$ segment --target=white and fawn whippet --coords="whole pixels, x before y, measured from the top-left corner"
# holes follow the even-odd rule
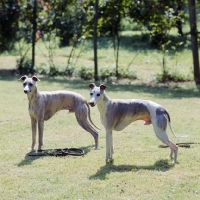
[[[106,133],[106,156],[105,161],[112,160],[113,152],[114,154],[113,147],[113,143],[112,130],[120,131],[136,120],[143,120],[145,121],[144,125],[152,124],[157,138],[170,147],[171,150],[170,155],[171,160],[174,153],[174,163],[176,163],[178,151],[178,146],[171,141],[168,137],[166,132],[167,124],[168,124],[174,136],[176,137],[172,129],[170,122],[170,117],[167,111],[160,105],[152,101],[146,100],[132,99],[128,100],[116,99],[111,99],[107,96],[105,92],[106,86],[102,84],[98,87],[93,83],[88,85],[90,88],[90,94],[91,100],[87,103],[92,107],[97,105],[100,115],[101,122],[105,129]]]
[[[43,143],[43,137],[44,121],[49,120],[57,111],[62,110],[69,110],[69,112],[75,112],[76,119],[81,127],[90,133],[91,133],[94,138],[95,142],[95,148],[99,147],[98,146],[98,133],[93,126],[97,128],[91,120],[90,113],[90,109],[85,98],[79,94],[74,92],[68,91],[63,91],[61,90],[49,92],[39,92],[36,86],[36,82],[40,80],[35,76],[29,78],[25,75],[20,78],[23,82],[24,92],[27,96],[29,101],[29,112],[31,120],[32,132],[32,144],[31,148],[33,151],[36,141],[36,137],[37,123],[38,125],[38,135],[39,133],[38,142],[38,150],[41,150]]]

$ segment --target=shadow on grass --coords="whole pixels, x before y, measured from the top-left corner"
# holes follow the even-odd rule
[[[14,75],[13,72],[15,70],[9,69],[0,69],[0,80],[9,81],[15,81],[16,80],[17,81],[19,79],[18,76]]]
[[[173,86],[172,86],[168,84],[148,84],[144,83],[128,84],[119,84],[115,85],[111,84],[105,84],[109,86],[109,87],[106,91],[109,96],[109,91],[114,92],[132,92],[133,94],[130,98],[134,98],[134,92],[135,93],[145,93],[153,95],[156,97],[161,98],[169,98],[173,99],[200,97],[200,85],[196,86],[189,82],[189,86],[183,87],[182,86],[188,84],[183,82],[184,83],[178,83]],[[87,85],[89,83],[94,82],[90,80],[86,81],[85,81],[78,78],[70,78],[54,77],[52,78],[48,77],[44,77],[39,79],[42,81],[38,84],[38,88],[40,91],[40,85],[45,84],[49,85],[49,89],[50,88],[52,83],[56,83],[60,85],[59,87],[58,85],[58,90],[62,89],[74,91],[72,90],[88,90],[88,97],[89,95],[89,89]],[[21,82],[17,80],[21,77],[19,76],[0,76],[0,79],[6,81],[15,81],[21,84]],[[100,83],[96,83],[97,87]]]
[[[18,164],[17,166],[19,167],[27,165],[31,165],[33,161],[34,162],[36,160],[46,157],[46,156],[51,157],[62,158],[62,157],[66,158],[67,157],[72,156],[74,155],[58,156],[54,156],[39,152],[39,153],[32,151],[34,152],[29,152],[26,154],[24,159],[19,163]],[[84,152],[84,155],[83,156],[90,152],[93,147],[94,146],[89,146],[85,147],[80,147],[80,150],[81,148]],[[44,151],[48,151],[53,149],[44,149]],[[75,156],[78,157],[80,156]]]
[[[169,170],[174,167],[174,164],[169,164],[168,160],[164,160],[163,159],[156,161],[154,165],[145,166],[129,165],[115,165],[112,163],[108,163],[104,166],[99,169],[96,174],[93,175],[88,178],[91,179],[97,179],[104,180],[106,179],[106,175],[109,174],[113,172],[129,172],[131,171],[136,172],[140,170],[160,171],[165,172]]]
[[[116,92],[122,92],[124,91],[129,92],[133,92],[133,96],[129,98],[134,98],[134,93],[145,93],[153,95],[160,98],[175,98],[173,99],[180,98],[187,98],[200,97],[200,86],[196,86],[182,87],[184,84],[188,84],[183,82],[184,83],[179,83],[179,85],[171,86],[167,84],[153,84],[155,85],[143,83],[144,84],[133,84],[129,85],[125,84],[111,85],[113,84],[105,84],[109,86],[109,87],[106,91],[109,96],[109,91]],[[56,82],[62,85],[62,89],[63,88],[67,90],[87,90],[88,88],[88,96],[89,94],[89,89],[87,85],[87,84],[93,82],[91,81],[84,81],[80,79],[70,79],[50,78],[46,78],[48,79],[44,79],[44,81],[50,84],[53,82]],[[99,84],[100,83],[95,84],[98,86]]]

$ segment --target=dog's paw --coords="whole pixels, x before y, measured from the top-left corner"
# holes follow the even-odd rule
[[[36,150],[31,148],[28,148],[29,152],[36,152]]]
[[[94,150],[99,150],[99,147],[93,147]]]
[[[109,158],[109,163],[113,164],[114,163],[114,159],[112,157],[110,160]]]
[[[107,159],[105,160],[106,164],[110,164],[108,163],[113,164],[114,163],[114,159],[112,158]]]

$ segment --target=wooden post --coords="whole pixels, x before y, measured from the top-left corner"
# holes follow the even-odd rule
[[[198,39],[197,41],[198,33],[197,28],[196,13],[195,4],[195,0],[188,0],[189,12],[190,26],[191,42],[192,48],[193,60],[194,78],[194,80],[196,84],[200,84],[200,77],[199,62],[198,45]]]

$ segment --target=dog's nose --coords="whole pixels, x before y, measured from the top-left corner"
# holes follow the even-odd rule
[[[92,107],[94,107],[96,105],[92,102],[88,102],[88,104]]]
[[[24,89],[24,93],[27,94],[29,92],[25,90]]]

